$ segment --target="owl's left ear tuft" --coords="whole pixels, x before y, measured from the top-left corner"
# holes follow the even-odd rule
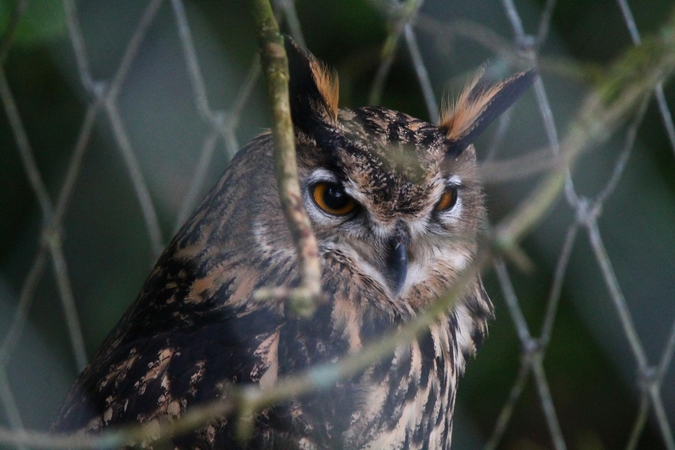
[[[538,71],[534,69],[516,75],[504,81],[493,84],[481,80],[484,70],[479,71],[477,75],[461,94],[455,103],[449,107],[444,107],[441,113],[441,122],[439,126],[446,134],[451,143],[447,153],[456,155],[460,153],[474,141],[493,121],[514,104],[533,83],[538,75]]]
[[[289,85],[289,92],[292,118],[294,125],[305,133],[312,134],[316,125],[337,123],[339,94],[339,84],[337,74],[316,58],[308,51],[299,46],[290,36],[284,35],[285,47],[288,59],[290,76]]]

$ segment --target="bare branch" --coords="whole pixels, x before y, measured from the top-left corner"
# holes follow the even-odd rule
[[[296,247],[301,274],[301,285],[291,290],[276,288],[256,292],[257,299],[283,298],[287,297],[294,311],[301,316],[311,316],[321,298],[321,269],[318,253],[318,247],[303,203],[298,179],[295,148],[295,139],[291,117],[288,86],[289,72],[283,37],[280,33],[269,0],[250,0],[258,34],[263,72],[267,78],[268,95],[271,105],[273,120],[272,132],[274,140],[275,173],[277,180],[282,207]]]

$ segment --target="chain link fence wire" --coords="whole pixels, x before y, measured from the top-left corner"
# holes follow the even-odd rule
[[[0,287],[0,426],[14,432],[45,429],[76,375],[132,300],[159,253],[242,144],[269,125],[254,37],[246,3],[172,0],[124,1],[20,0],[0,4]],[[561,449],[674,448],[675,376],[672,363],[675,341],[675,132],[670,107],[675,99],[661,83],[605,145],[582,157],[568,174],[563,197],[542,224],[525,240],[522,250],[535,269],[524,272],[508,261],[496,261],[486,283],[498,311],[487,341],[460,384],[455,430],[455,448]],[[488,77],[503,78],[516,71],[536,66],[542,72],[532,91],[477,144],[480,158],[486,162],[511,158],[544,146],[555,159],[564,133],[600,68],[659,29],[675,6],[671,1],[629,4],[626,0],[578,2],[560,0],[483,2],[428,0],[350,2],[278,0],[275,5],[285,30],[340,72],[342,105],[382,104],[436,122],[444,93],[450,97],[486,59]],[[491,222],[503,217],[535,183],[531,177],[486,184]]]

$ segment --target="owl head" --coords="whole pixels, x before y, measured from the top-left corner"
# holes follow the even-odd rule
[[[472,143],[491,122],[514,103],[537,77],[533,70],[496,84],[483,83],[479,74],[452,105],[442,111],[440,124],[432,124],[384,107],[338,108],[338,77],[311,54],[286,38],[286,49],[289,61],[291,113],[296,135],[299,172],[302,195],[322,252],[339,252],[353,261],[353,268],[362,272],[389,297],[413,308],[422,307],[447,290],[457,273],[469,264],[476,250],[476,239],[484,213],[481,188],[476,176],[476,154]]]

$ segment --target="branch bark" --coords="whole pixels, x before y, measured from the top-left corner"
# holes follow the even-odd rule
[[[321,297],[321,268],[316,240],[303,203],[298,179],[295,146],[295,139],[289,103],[289,71],[283,36],[281,35],[270,4],[269,0],[251,0],[251,6],[257,30],[261,57],[262,69],[267,81],[268,95],[271,105],[273,120],[272,132],[274,140],[274,155],[278,188],[284,214],[295,243],[300,271],[300,284],[296,289],[274,288],[257,291],[255,299],[289,300],[292,311],[304,317],[312,316]]]

